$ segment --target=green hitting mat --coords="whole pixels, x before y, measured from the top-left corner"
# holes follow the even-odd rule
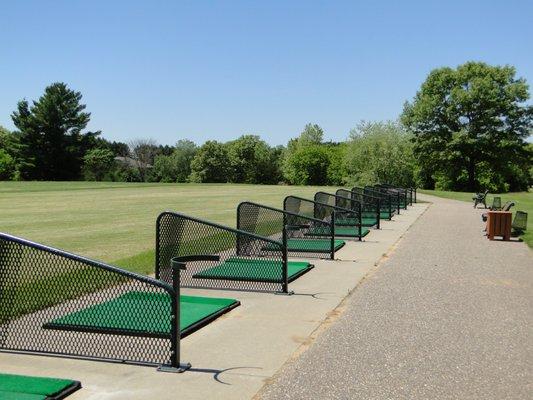
[[[295,238],[291,238],[287,240],[287,246],[289,251],[299,252],[322,253],[327,253],[331,251],[331,239],[311,239]],[[334,250],[337,251],[345,245],[345,241],[336,239],[334,241]],[[265,250],[271,250],[278,249],[273,246],[268,245],[263,248]]]
[[[72,380],[26,376],[20,375],[4,374],[0,374],[0,399],[5,400],[45,400],[62,399],[81,388],[80,382]]]
[[[358,237],[359,233],[359,229],[355,226],[347,226],[343,225],[341,226],[335,226],[335,235],[345,237]],[[307,236],[326,236],[330,235],[330,228],[324,227],[314,227],[304,234]],[[362,237],[366,236],[369,232],[368,228],[361,227],[361,235]]]
[[[380,219],[390,219],[390,217],[394,214],[387,211],[380,211]],[[376,218],[376,213],[374,212],[363,212],[362,214],[363,218],[371,218],[375,220]]]
[[[270,282],[274,283],[281,282],[282,278],[282,262],[274,260],[233,257],[226,260],[220,264],[193,275],[194,278],[215,279],[242,281]],[[288,268],[288,280],[291,282],[314,267],[308,262],[304,261],[288,261],[287,270]]]
[[[170,296],[164,294],[132,291],[113,299],[58,318],[44,325],[43,328],[82,331],[102,333],[111,333],[129,335],[143,335],[166,338],[170,336],[171,318],[170,320],[171,306]],[[238,301],[234,299],[203,297],[194,296],[180,296],[180,326],[182,338],[224,313],[239,305]]]
[[[336,222],[336,226],[354,226],[358,225],[359,221],[357,218],[347,218],[345,219],[336,219],[335,224]],[[365,227],[365,226],[369,227],[373,226],[377,224],[377,219],[374,213],[374,216],[370,217],[362,217],[362,226]]]

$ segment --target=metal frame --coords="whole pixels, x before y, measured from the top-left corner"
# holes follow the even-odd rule
[[[308,269],[293,277],[288,278],[288,268],[286,240],[282,237],[275,238],[262,236],[250,231],[233,228],[175,212],[165,211],[158,216],[156,224],[155,264],[156,278],[171,283],[172,279],[169,267],[172,258],[177,256],[198,257],[189,263],[187,270],[181,275],[181,285],[184,287],[231,290],[290,293],[289,288],[289,283],[313,267],[311,264]],[[265,275],[252,278],[240,278],[219,276],[215,278],[202,276],[203,272],[219,264],[235,258],[244,259],[260,259],[265,265]],[[269,277],[266,268],[268,262],[280,263],[279,276],[275,278]],[[242,268],[246,267],[244,262]]]
[[[379,202],[376,204],[376,208],[364,208],[369,205],[367,203],[365,206],[364,199],[353,196],[349,198],[332,193],[321,191],[315,193],[314,200],[321,203],[329,204],[346,209],[351,210],[359,217],[359,225],[371,228],[372,227],[380,228],[380,223],[381,211]],[[376,223],[372,225],[367,225],[363,224],[363,211],[368,211],[376,215]]]
[[[405,188],[389,184],[385,184],[381,183],[383,184],[374,185],[391,190],[399,191],[399,192],[404,194],[404,203],[405,207],[403,208],[407,209],[407,205],[412,205],[413,203],[413,188]]]
[[[263,235],[277,241],[281,240],[287,252],[296,257],[309,257],[324,258],[325,254],[329,259],[334,259],[335,247],[335,214],[330,222],[319,219],[252,202],[246,201],[240,203],[237,208],[237,228],[244,231]],[[289,239],[303,238],[310,239],[305,234],[314,228],[323,228],[328,234],[323,236],[330,239],[330,247],[327,252],[305,251],[303,250],[295,251],[288,248],[287,243]]]
[[[114,266],[0,232],[0,351],[7,352],[48,355],[63,357],[156,366],[165,365],[160,369],[181,372],[188,364],[180,364],[179,341],[184,335],[179,328],[179,273],[183,266],[173,267],[173,284],[124,270]],[[168,297],[171,307],[155,303],[150,305],[154,311],[160,311],[155,315],[168,315],[158,322],[163,326],[169,323],[169,333],[156,335],[151,332],[133,332],[127,329],[93,329],[89,331],[82,329],[49,329],[45,326],[52,321],[70,314],[114,299],[131,292]],[[146,320],[146,310],[130,308],[124,310],[132,320]]]
[[[377,218],[376,228],[381,230],[381,212],[383,209],[381,203],[381,198],[374,196],[369,195],[362,192],[351,191],[346,189],[338,189],[335,193],[336,196],[342,197],[351,201],[360,202],[362,209],[362,213],[368,212],[371,213],[375,213]],[[390,202],[389,204],[389,220],[392,214]]]
[[[406,201],[403,202],[404,204],[402,205],[402,196],[401,192],[395,189],[388,188],[377,185],[372,186],[365,186],[365,190],[371,189],[375,191],[380,192],[384,195],[390,195],[394,206],[395,206],[397,213],[400,214],[400,209],[407,209]],[[405,199],[405,194],[403,196]]]
[[[354,187],[350,190],[357,192],[361,191],[366,194],[373,196],[378,197],[384,202],[389,205],[389,210],[391,210],[391,217],[395,214],[400,214],[400,203],[398,199],[398,193],[393,194],[383,190],[379,190],[372,186],[367,186],[363,187]]]
[[[359,224],[347,225],[356,228],[354,231],[354,237],[357,237],[361,242],[362,236],[361,214],[351,208],[332,205],[307,199],[297,196],[286,196],[283,203],[283,210],[310,217],[322,220],[329,221],[334,218],[335,225],[337,225],[346,219],[355,218],[359,220]]]

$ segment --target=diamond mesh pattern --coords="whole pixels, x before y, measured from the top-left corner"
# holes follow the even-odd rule
[[[291,256],[298,257],[334,258],[334,227],[331,221],[315,218],[309,215],[302,215],[250,202],[244,202],[238,205],[237,214],[237,227],[241,230],[258,234],[283,243],[295,239],[309,239],[308,234],[313,231],[318,231],[324,233],[323,237],[328,239],[332,243],[326,251],[308,251],[304,252],[300,251],[294,251],[289,248],[286,250]]]
[[[346,226],[354,226],[353,234],[360,239],[362,238],[362,227],[359,213],[357,211],[357,205],[347,198],[345,202],[339,202],[339,205],[332,205],[302,198],[297,196],[287,196],[284,200],[284,210],[294,213],[330,222],[334,215],[335,225]]]
[[[265,221],[264,225],[255,230],[243,229],[244,225],[235,229],[173,212],[164,212],[158,216],[156,227],[156,277],[168,283],[172,282],[171,258],[179,256],[190,256],[213,255],[218,256],[218,260],[201,260],[188,262],[186,270],[181,273],[181,287],[209,288],[254,291],[263,291],[288,292],[287,263],[286,251],[280,236],[271,235],[269,229],[269,221]],[[232,275],[249,276],[240,280],[233,278],[205,278],[207,272],[217,267],[219,271],[231,263]],[[248,260],[258,260],[252,264]],[[264,282],[268,280],[277,282]]]
[[[171,359],[171,339],[172,315],[171,300],[174,296],[173,288],[165,283],[98,262],[12,236],[0,232],[0,350],[51,354],[94,359],[117,360],[126,362],[155,365],[169,363]],[[130,326],[139,326],[143,328],[126,330],[119,325],[112,334],[104,329],[88,331],[78,328],[58,330],[47,327],[51,322],[85,309],[111,301],[133,292],[168,300],[140,307],[133,304],[111,311],[120,315],[108,315],[109,318],[126,318]],[[153,334],[158,326],[160,334]]]
[[[380,226],[381,212],[384,211],[388,212],[389,218],[392,213],[390,201],[388,204],[388,207],[384,209],[382,206],[382,202],[380,198],[364,193],[364,189],[359,189],[350,191],[345,189],[337,189],[336,194],[338,203],[341,203],[340,198],[347,199],[343,201],[348,203],[353,208],[353,201],[360,203],[362,206],[362,211],[365,216],[375,214],[377,222],[377,227],[379,230]]]
[[[383,190],[392,194],[393,196],[397,193],[398,200],[401,208],[407,210],[407,204],[413,204],[412,197],[412,189],[407,189],[385,184],[380,184],[378,185],[374,185],[374,189],[375,188],[379,190]]]
[[[401,194],[399,191],[391,190],[390,189],[378,186],[365,186],[364,190],[367,193],[371,193],[377,196],[382,196],[382,198],[389,197],[392,204],[392,208],[395,209],[396,214],[400,214],[400,209],[403,208]]]
[[[412,205],[414,200],[416,203],[416,189],[414,188],[405,188],[392,185],[388,184],[381,184],[377,186],[380,186],[386,188],[387,188],[405,193],[405,198],[406,202],[408,205]]]

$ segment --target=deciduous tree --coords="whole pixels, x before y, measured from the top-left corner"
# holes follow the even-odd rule
[[[435,184],[440,189],[475,191],[483,188],[500,191],[526,189],[529,179],[529,169],[531,165],[531,153],[528,149],[525,140],[532,128],[533,107],[525,103],[529,97],[528,86],[523,78],[517,78],[515,68],[511,66],[493,66],[480,62],[468,62],[454,69],[448,67],[435,69],[428,76],[412,102],[405,104],[402,121],[414,135],[415,151],[420,167],[425,186],[432,188]]]
[[[199,149],[191,163],[191,173],[190,180],[193,182],[228,182],[228,181],[232,174],[229,156],[226,145],[216,141],[206,141]]]

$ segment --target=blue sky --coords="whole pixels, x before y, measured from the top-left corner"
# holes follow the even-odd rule
[[[167,145],[186,137],[200,144],[208,139],[229,140],[246,133],[258,134],[271,144],[285,144],[290,137],[297,136],[307,122],[318,123],[325,129],[326,139],[342,140],[360,120],[396,119],[405,100],[412,98],[430,70],[442,66],[455,66],[469,60],[479,60],[494,64],[510,64],[533,85],[533,2],[529,1],[220,1],[2,1],[0,36],[0,124],[12,129],[11,114],[20,98],[36,99],[50,82],[62,81],[83,94],[83,99],[92,115],[90,130],[101,130],[107,139],[126,141],[147,136]]]

